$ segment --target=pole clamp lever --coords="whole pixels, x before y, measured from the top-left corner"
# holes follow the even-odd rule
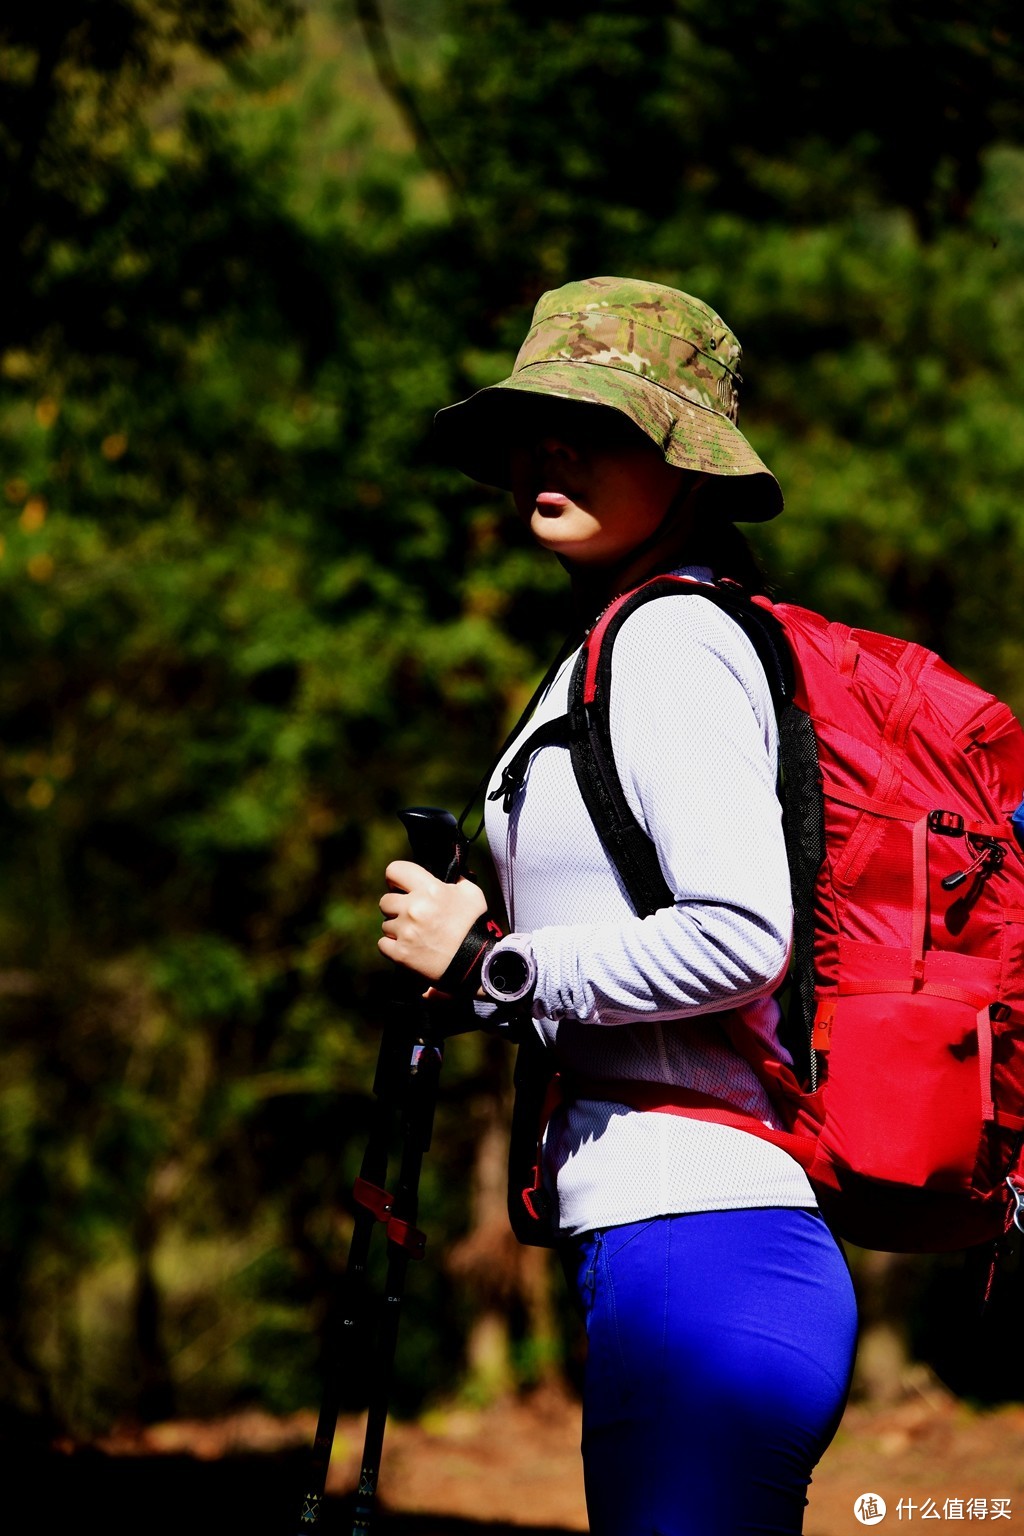
[[[387,1221],[386,1230],[388,1240],[407,1250],[411,1258],[420,1259],[425,1255],[426,1235],[408,1222],[399,1218],[392,1217]]]
[[[376,1219],[385,1225],[388,1240],[408,1250],[412,1258],[422,1258],[425,1252],[426,1236],[409,1222],[393,1215],[394,1197],[387,1191],[358,1175],[354,1182],[353,1194],[356,1201],[374,1215]]]
[[[373,1184],[360,1175],[354,1180],[353,1193],[355,1201],[371,1212],[377,1220],[386,1223],[389,1219],[393,1208],[394,1198],[389,1192]]]

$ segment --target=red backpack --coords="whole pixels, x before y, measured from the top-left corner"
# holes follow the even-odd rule
[[[616,600],[585,640],[573,675],[568,715],[542,728],[544,740],[568,743],[580,791],[639,914],[672,903],[652,844],[631,814],[615,770],[607,707],[615,634],[638,605],[667,596],[699,597],[721,606],[749,636],[766,671],[780,726],[780,790],[794,901],[794,950],[785,991],[782,1036],[795,1067],[768,1055],[738,1014],[715,1017],[762,1078],[788,1129],[779,1133],[726,1104],[663,1084],[567,1083],[567,1092],[732,1124],[784,1146],[804,1166],[834,1231],[858,1245],[892,1251],[940,1252],[988,1241],[1024,1219],[1024,1180],[1018,1174],[1024,1142],[1024,860],[1012,818],[1024,795],[1024,733],[1009,708],[917,644],[835,623],[803,608],[746,597],[737,587],[663,575]],[[513,787],[538,740],[527,738],[508,766],[504,788]],[[521,1191],[520,1197],[533,1215],[535,1191]]]

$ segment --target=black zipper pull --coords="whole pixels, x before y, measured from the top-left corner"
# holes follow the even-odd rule
[[[958,889],[977,870],[984,879],[1001,867],[1005,859],[1005,851],[1000,843],[994,839],[979,839],[973,844],[982,843],[974,859],[969,865],[944,877],[941,882],[941,888],[948,892]]]

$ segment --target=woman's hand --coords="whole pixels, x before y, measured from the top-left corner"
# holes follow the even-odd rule
[[[406,860],[389,863],[385,873],[389,889],[380,900],[379,907],[385,918],[378,947],[383,955],[435,983],[445,972],[470,928],[487,909],[487,899],[479,886],[464,878],[453,884],[446,884],[419,865]]]

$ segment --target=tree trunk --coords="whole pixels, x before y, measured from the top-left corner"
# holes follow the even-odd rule
[[[162,1302],[154,1271],[154,1259],[158,1230],[151,1203],[147,1200],[140,1211],[135,1226],[135,1282],[133,1302],[134,1343],[136,1388],[135,1392],[136,1410],[141,1423],[155,1423],[169,1418],[174,1410],[174,1392],[169,1360],[164,1343],[162,1321]]]
[[[560,1376],[557,1329],[551,1284],[552,1256],[544,1250],[520,1246],[510,1230],[506,1206],[509,1122],[511,1117],[511,1069],[507,1050],[500,1040],[486,1042],[485,1080],[491,1085],[477,1099],[476,1116],[480,1129],[474,1150],[470,1229],[452,1251],[449,1270],[466,1284],[474,1300],[474,1314],[467,1337],[467,1392],[486,1401],[521,1385],[550,1381]]]
[[[860,1328],[854,1386],[855,1395],[873,1404],[893,1403],[904,1397],[912,1387],[914,1374],[907,1333],[908,1305],[919,1282],[920,1262],[916,1256],[864,1251],[852,1265],[858,1299]]]

